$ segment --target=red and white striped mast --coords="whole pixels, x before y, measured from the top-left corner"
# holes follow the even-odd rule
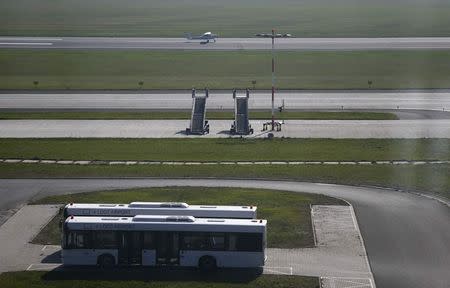
[[[275,31],[276,30],[272,29],[272,36],[271,34],[272,42],[272,50],[271,48],[272,54],[272,86],[271,111],[271,115],[272,119],[271,121],[272,131],[276,130],[275,129],[275,118],[274,113],[275,113],[274,109],[274,105],[275,87],[275,70],[274,51],[274,47]]]

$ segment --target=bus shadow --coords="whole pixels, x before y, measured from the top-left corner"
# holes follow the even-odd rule
[[[61,250],[57,250],[59,251],[53,252],[53,253],[46,256],[45,257],[45,258],[41,260],[41,263],[53,263],[58,264],[56,263],[61,263]]]
[[[61,268],[45,273],[41,278],[46,281],[65,280],[83,280],[140,281],[146,282],[151,281],[189,281],[210,282],[233,283],[247,283],[259,277],[262,274],[263,268],[249,269],[242,269],[235,268],[231,269],[219,269],[214,272],[204,273],[196,269],[188,268],[169,267],[157,268],[118,268],[107,270],[103,270],[96,268]]]

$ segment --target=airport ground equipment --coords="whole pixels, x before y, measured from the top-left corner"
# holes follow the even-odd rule
[[[192,110],[190,123],[190,127],[186,129],[186,134],[197,134],[201,135],[209,133],[209,125],[206,119],[206,101],[209,96],[209,92],[208,89],[205,89],[205,95],[200,96],[196,94],[196,90],[192,88],[192,100],[193,98],[192,106]]]
[[[283,124],[284,124],[284,120],[280,121],[276,121],[273,123],[274,125],[274,129],[271,131],[275,131],[280,132]],[[266,122],[262,124],[264,125],[263,126],[262,131],[267,131],[270,126],[272,125],[272,122]]]
[[[249,98],[249,89],[246,89],[246,95],[244,96],[237,95],[235,88],[233,91],[233,97],[235,102],[234,109],[234,120],[230,130],[230,133],[234,135],[246,135],[253,134],[253,130],[249,122],[248,100]]]
[[[257,213],[257,206],[240,206],[218,205],[190,205],[186,203],[174,202],[132,202],[128,204],[87,203],[71,203],[66,205],[63,210],[64,219],[70,216],[117,216],[132,217],[138,215],[169,215],[192,216],[199,218],[218,218],[241,219],[256,219]]]

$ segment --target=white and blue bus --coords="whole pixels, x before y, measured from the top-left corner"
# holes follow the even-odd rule
[[[98,204],[72,203],[65,205],[63,214],[65,220],[69,215],[78,216],[123,216],[130,217],[138,215],[178,215],[193,216],[199,218],[217,218],[240,219],[256,219],[257,215],[257,206],[241,206],[209,205],[188,205],[187,203],[169,202],[133,202],[129,204]]]
[[[63,226],[62,249],[62,261],[64,265],[97,265],[103,267],[111,267],[117,265],[163,266],[168,265],[191,267],[198,267],[203,270],[212,270],[218,267],[260,267],[264,265],[266,257],[265,253],[266,243],[266,220],[248,219],[237,219],[197,218],[190,216],[137,215],[133,217],[102,217],[70,216],[66,219]]]

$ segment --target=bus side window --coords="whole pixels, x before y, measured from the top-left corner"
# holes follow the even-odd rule
[[[101,249],[114,249],[118,248],[118,236],[116,232],[114,231],[96,231],[94,234],[94,248]]]
[[[154,232],[150,232],[146,231],[147,232],[143,232],[143,249],[146,249],[151,250],[155,249],[155,236]]]
[[[262,235],[261,234],[251,233],[234,233],[229,235],[229,247],[228,247],[230,251],[240,251],[257,252],[262,251],[263,243]]]
[[[225,250],[225,234],[223,233],[211,233],[209,238],[210,240],[210,249],[213,250]]]
[[[89,236],[88,232],[78,232],[76,235],[76,248],[84,249],[85,248],[89,248]]]
[[[225,233],[219,233],[197,232],[191,232],[189,233],[185,233],[182,238],[182,249],[187,250],[225,250]]]
[[[233,251],[237,251],[237,234],[229,234],[228,241],[228,250]]]
[[[82,249],[89,248],[90,244],[90,232],[84,231],[83,232],[79,231],[80,232],[71,232],[67,234],[66,238],[67,248],[72,249]]]
[[[193,232],[189,233],[185,233],[183,236],[182,245],[182,249],[185,250],[208,250],[209,246],[208,244],[209,240],[206,234],[201,232]]]
[[[67,248],[71,249],[76,248],[75,238],[76,234],[75,232],[69,232],[71,233],[67,233]]]

